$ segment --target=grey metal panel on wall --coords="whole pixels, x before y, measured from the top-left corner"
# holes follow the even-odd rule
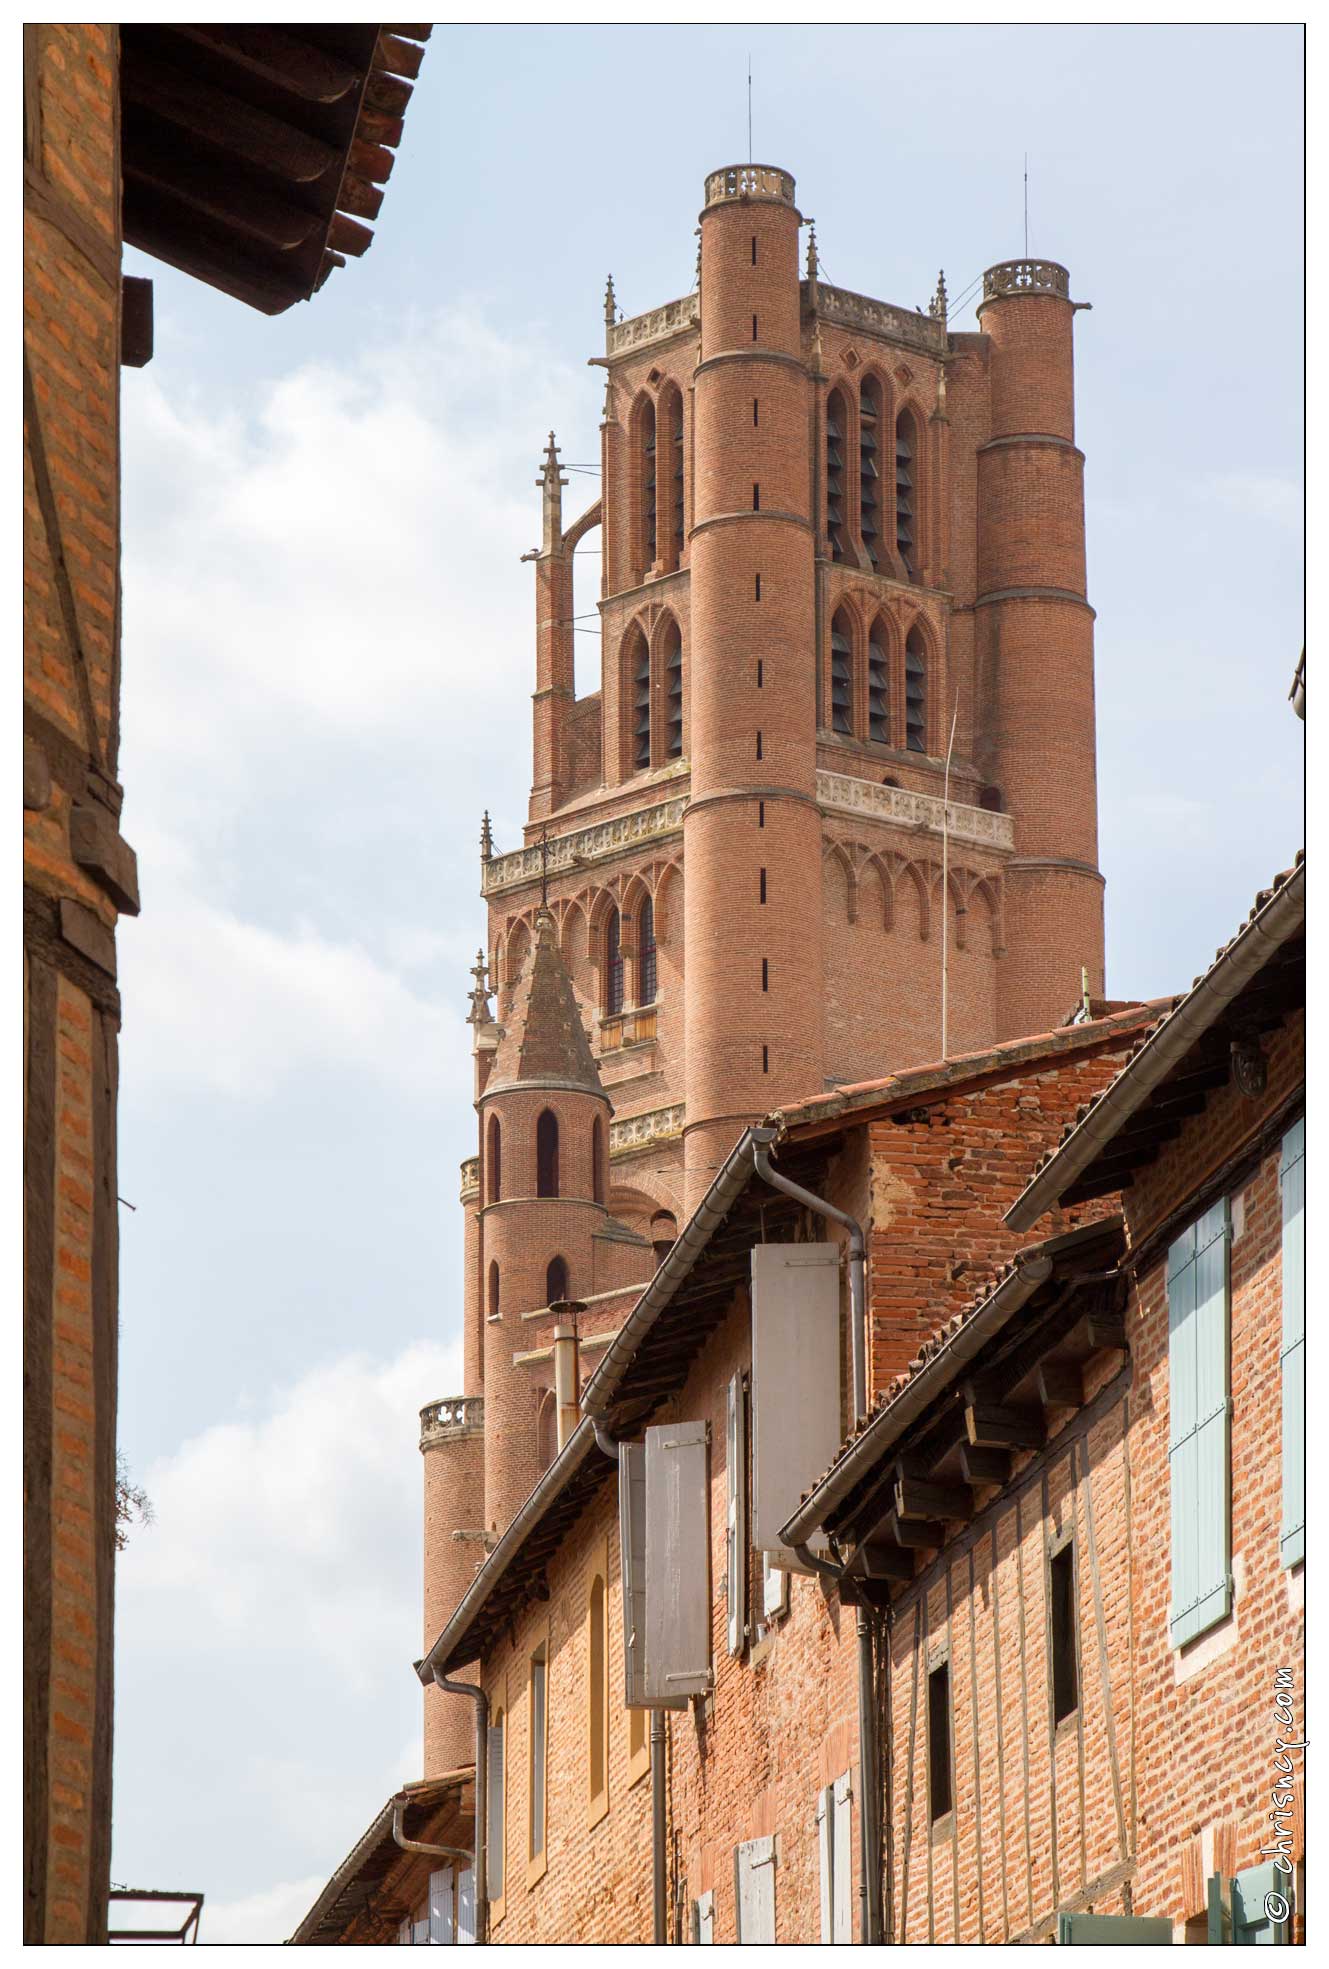
[[[710,1607],[710,1541],[707,1424],[699,1421],[665,1424],[647,1429],[645,1439],[645,1590],[646,1606],[645,1701],[650,1706],[708,1691],[712,1685],[712,1645]]]
[[[753,1454],[752,1541],[755,1548],[772,1554],[785,1569],[808,1570],[799,1558],[780,1544],[778,1534],[808,1489],[826,1472],[841,1443],[840,1245],[832,1243],[757,1245],[751,1251],[753,1356],[751,1402]]]

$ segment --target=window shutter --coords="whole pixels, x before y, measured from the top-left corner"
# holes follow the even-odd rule
[[[1062,1912],[1057,1915],[1057,1944],[1122,1945],[1150,1945],[1171,1944],[1173,1940],[1172,1923],[1168,1918]]]
[[[416,1945],[427,1945],[431,1939],[429,1911],[427,1903],[425,1908],[421,1914],[416,1917],[413,1923],[412,1942]]]
[[[1266,1911],[1266,1897],[1277,1896],[1290,1908],[1293,1897],[1293,1876],[1280,1874],[1272,1862],[1266,1862],[1234,1877],[1231,1881],[1230,1903],[1231,1913],[1231,1943],[1238,1945],[1287,1943],[1290,1939],[1290,1918],[1275,1922]]]
[[[770,1563],[769,1555],[763,1553],[763,1614],[767,1621],[787,1612],[789,1605],[789,1572]]]
[[[399,1924],[397,1939],[399,1945],[413,1943],[413,1926],[410,1918],[404,1918]]]
[[[1304,1165],[1305,1123],[1303,1118],[1284,1137],[1280,1170],[1282,1202],[1282,1520],[1280,1546],[1283,1565],[1292,1566],[1304,1558],[1305,1482],[1305,1367],[1304,1344],[1305,1304],[1305,1266]]]
[[[431,1872],[429,1884],[428,1920],[428,1939],[431,1944],[449,1944],[453,1943],[452,1869],[448,1867]]]
[[[841,1439],[839,1246],[832,1243],[758,1245],[752,1249],[752,1424],[753,1458],[752,1541],[756,1548],[772,1554],[782,1567],[806,1571],[802,1561],[779,1544],[779,1531],[810,1487],[824,1474],[839,1448]]]
[[[817,1812],[818,1838],[820,1869],[820,1942],[827,1945],[834,1940],[834,1787],[826,1786],[818,1793]]]
[[[645,1700],[649,1706],[707,1691],[712,1687],[711,1650],[709,1487],[706,1423],[677,1422],[647,1429],[645,1439]]]
[[[704,1945],[713,1944],[713,1893],[709,1890],[693,1901],[693,1940],[695,1944]]]
[[[644,1705],[645,1588],[645,1449],[641,1444],[619,1443],[619,1498],[625,1682],[625,1705],[631,1708]]]
[[[1179,1647],[1210,1627],[1230,1610],[1229,1369],[1229,1205],[1224,1197],[1170,1247],[1168,1267],[1170,1437],[1169,1444],[1172,1532],[1172,1644]]]
[[[833,1829],[833,1908],[832,1939],[837,1944],[853,1944],[852,1908],[853,1896],[851,1785],[849,1772],[836,1780],[832,1789],[834,1822]]]
[[[735,1849],[735,1889],[737,1940],[745,1944],[775,1944],[775,1844],[773,1836],[745,1842]]]
[[[457,1875],[456,1888],[456,1939],[459,1944],[474,1944],[476,1940],[476,1909],[474,1872],[468,1866]]]
[[[740,1654],[746,1642],[748,1623],[748,1588],[749,1566],[747,1527],[747,1468],[746,1392],[741,1374],[736,1374],[728,1383],[726,1421],[726,1462],[727,1638],[729,1654]]]
[[[487,1883],[489,1900],[502,1901],[505,1889],[505,1847],[506,1825],[505,1774],[505,1743],[506,1715],[490,1723],[487,1742]]]

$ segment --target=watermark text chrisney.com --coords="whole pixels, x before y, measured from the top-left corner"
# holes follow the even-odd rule
[[[1292,1670],[1280,1668],[1275,1675],[1274,1720],[1279,1733],[1275,1740],[1274,1769],[1276,1774],[1271,1794],[1272,1837],[1260,1850],[1263,1857],[1269,1858],[1278,1873],[1289,1876],[1294,1872],[1292,1859],[1294,1794],[1291,1785],[1294,1768],[1291,1752],[1305,1750],[1308,1740],[1296,1738],[1292,1733],[1296,1727],[1292,1693]],[[1272,1922],[1285,1922],[1290,1915],[1290,1901],[1276,1890],[1265,1896],[1264,1912]]]

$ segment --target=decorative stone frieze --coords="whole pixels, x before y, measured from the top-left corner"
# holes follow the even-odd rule
[[[829,772],[817,773],[817,797],[822,806],[833,811],[866,814],[903,826],[941,834],[944,814],[949,810],[949,833],[952,839],[972,842],[999,851],[1011,852],[1014,846],[1013,820],[1008,815],[899,788]]]
[[[610,1156],[617,1157],[632,1154],[652,1144],[676,1139],[682,1135],[686,1107],[681,1103],[610,1122]]]
[[[1029,259],[1021,259],[1011,262],[1001,263],[985,271],[983,278],[983,295],[985,299],[1012,294],[1047,293],[1069,299],[1069,271],[1058,263]]]
[[[589,828],[549,838],[547,845],[550,876],[582,864],[600,862],[645,842],[681,832],[686,799],[677,798],[619,816]],[[481,892],[486,898],[540,878],[542,865],[542,848],[537,846],[494,857],[482,867]]]
[[[460,1190],[460,1200],[464,1204],[478,1196],[480,1187],[480,1160],[477,1156],[463,1160],[460,1166],[461,1183]]]
[[[607,326],[608,355],[618,356],[667,339],[699,325],[699,296],[695,292],[640,315]]]
[[[426,1405],[420,1412],[420,1446],[421,1452],[443,1442],[484,1433],[484,1397],[475,1395],[444,1398]]]
[[[802,283],[803,305],[819,319],[843,326],[865,329],[885,338],[937,355],[945,354],[947,341],[945,320],[834,287],[818,281]]]
[[[705,203],[707,207],[725,201],[737,199],[753,199],[770,200],[789,205],[794,204],[795,184],[793,176],[782,168],[750,164],[722,168],[707,175],[705,182]]]

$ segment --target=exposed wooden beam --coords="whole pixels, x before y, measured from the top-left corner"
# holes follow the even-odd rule
[[[1102,1310],[1092,1313],[1086,1323],[1086,1333],[1089,1345],[1093,1351],[1106,1350],[1127,1351],[1126,1323],[1124,1314],[1119,1311]]]
[[[122,67],[122,90],[128,100],[208,143],[242,157],[259,168],[298,184],[312,184],[341,164],[341,155],[324,143],[231,94],[182,71],[148,59],[141,51],[129,59],[128,52]]]
[[[1041,1411],[1033,1408],[1007,1406],[990,1403],[971,1403],[966,1409],[966,1424],[970,1442],[976,1446],[1012,1449],[1021,1448],[1030,1449],[1041,1448],[1046,1439],[1046,1425]]]
[[[279,27],[260,25],[172,25],[169,31],[259,75],[276,86],[308,101],[329,104],[339,101],[360,84],[359,70]]]
[[[944,1542],[944,1528],[940,1522],[900,1518],[893,1510],[883,1518],[878,1528],[879,1535],[911,1550],[940,1550]]]
[[[1077,1409],[1083,1405],[1083,1382],[1080,1368],[1071,1362],[1048,1359],[1039,1363],[1036,1374],[1039,1399],[1045,1406]]]
[[[897,1544],[881,1538],[875,1538],[866,1542],[859,1550],[853,1570],[866,1579],[907,1582],[913,1579],[915,1562],[911,1552]]]
[[[1011,1456],[1005,1451],[964,1442],[959,1451],[961,1470],[966,1482],[976,1486],[1003,1485],[1009,1481],[1012,1467]]]
[[[411,83],[396,76],[379,71],[372,71],[367,81],[364,99],[366,104],[381,113],[398,116],[403,115],[413,92],[413,87]]]
[[[914,1520],[967,1521],[973,1512],[973,1499],[969,1489],[962,1485],[945,1485],[906,1475],[899,1475],[895,1487],[895,1511],[899,1520]]]
[[[371,220],[377,217],[382,205],[384,192],[348,169],[343,178],[339,199],[339,208],[361,218]]]
[[[242,234],[278,252],[292,252],[313,239],[322,228],[320,217],[266,190],[238,180],[233,172],[224,173],[186,144],[161,145],[141,136],[124,159],[125,180],[140,182],[167,199],[175,199],[192,210],[204,214],[222,228]]]
[[[418,76],[424,58],[424,49],[384,28],[379,35],[376,48],[375,65],[397,75],[413,79]]]

